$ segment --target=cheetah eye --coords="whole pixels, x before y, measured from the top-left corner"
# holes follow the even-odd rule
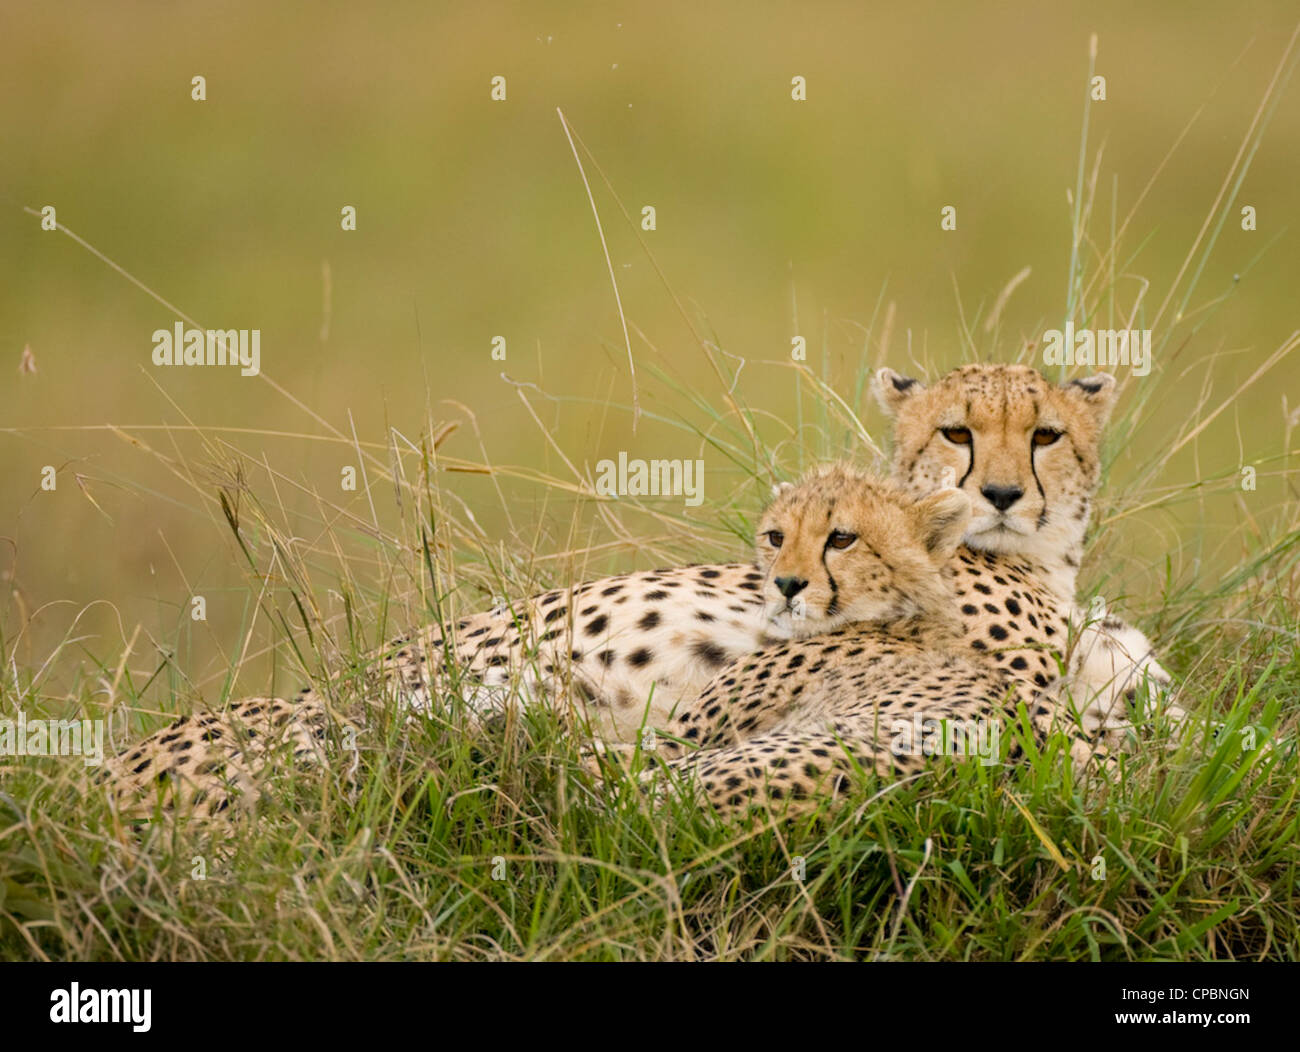
[[[839,550],[843,550],[852,546],[857,541],[857,535],[849,532],[839,530],[831,531],[828,540],[828,546]]]
[[[780,548],[784,541],[784,536],[783,532],[776,530],[770,530],[765,535],[770,545],[774,548]]]
[[[968,428],[960,427],[955,428],[947,428],[941,429],[941,432],[947,440],[957,445],[969,445],[972,441],[972,436],[971,432]]]
[[[1061,436],[1063,432],[1049,428],[1037,428],[1033,435],[1033,444],[1036,446],[1049,446],[1056,442]]]

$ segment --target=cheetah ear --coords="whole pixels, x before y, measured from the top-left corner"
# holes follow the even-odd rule
[[[1109,417],[1118,395],[1115,377],[1105,372],[1067,382],[1063,388],[1070,397],[1084,406],[1091,412],[1098,428],[1104,426]]]
[[[794,488],[794,483],[787,481],[783,481],[773,485],[770,498],[775,499],[785,492]]]
[[[925,390],[924,385],[918,381],[904,376],[888,368],[881,368],[875,373],[872,383],[873,392],[883,411],[891,417],[895,415],[900,405],[908,398]]]
[[[970,520],[972,511],[969,498],[964,491],[953,488],[946,488],[919,500],[912,507],[913,520],[927,552],[938,562],[946,562],[955,552],[962,540]]]

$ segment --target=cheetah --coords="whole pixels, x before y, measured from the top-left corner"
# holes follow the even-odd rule
[[[955,369],[930,387],[884,368],[872,380],[877,400],[895,422],[891,479],[913,496],[927,495],[949,482],[968,494],[974,509],[965,542],[975,551],[1032,557],[1046,586],[1070,607],[1072,636],[1067,677],[1056,685],[1057,694],[1068,694],[1095,731],[1123,727],[1142,682],[1164,686],[1171,682],[1143,633],[1112,617],[1097,622],[1072,604],[1092,502],[1100,480],[1100,438],[1116,397],[1115,378],[1103,373],[1057,386],[1026,365],[976,364]],[[761,576],[752,565],[734,563],[625,574],[532,598],[514,609],[469,617],[449,636],[436,626],[417,634],[411,642],[434,654],[449,646],[452,659],[476,683],[467,700],[476,714],[486,716],[507,706],[513,684],[522,680],[531,696],[561,707],[576,695],[601,740],[631,742],[640,726],[661,726],[681,702],[693,698],[717,670],[765,645],[777,628],[762,618]],[[426,710],[434,704],[428,680],[408,701]]]
[[[872,380],[877,400],[894,422],[892,480],[917,497],[951,482],[970,496],[973,512],[965,543],[975,551],[1032,557],[1047,587],[1072,609],[1068,675],[1054,686],[1058,695],[1068,695],[1096,734],[1123,728],[1143,682],[1166,687],[1171,681],[1143,633],[1114,618],[1093,620],[1073,602],[1092,502],[1100,480],[1100,439],[1116,398],[1115,378],[1103,373],[1057,386],[1026,365],[973,364],[952,371],[931,386],[884,368]],[[627,742],[640,725],[658,725],[719,668],[761,648],[775,628],[762,620],[758,577],[752,566],[730,564],[628,574],[581,586],[566,609],[564,593],[553,592],[527,602],[518,613],[480,615],[452,639],[457,662],[486,678],[471,700],[476,710],[485,714],[504,705],[520,672],[548,703],[563,704],[575,692],[583,702],[600,739]],[[587,633],[621,611],[617,647],[591,647]],[[680,573],[692,602],[658,607]],[[548,652],[539,676],[530,673],[530,656],[540,646]],[[564,678],[555,671],[563,668],[579,688],[568,694],[551,689]],[[712,597],[693,588],[713,573]],[[638,622],[643,614],[653,623],[653,637]],[[431,701],[426,690],[412,701],[426,707]],[[428,644],[445,645],[436,628]],[[617,584],[613,605],[605,591]]]
[[[971,364],[948,373],[931,387],[886,368],[878,371],[872,384],[878,403],[895,422],[892,475],[911,492],[923,493],[954,476],[971,497],[974,513],[965,543],[977,551],[1033,558],[1045,584],[1069,606],[1073,644],[1069,650],[1067,675],[1052,686],[1056,696],[1069,695],[1082,723],[1114,744],[1129,726],[1130,707],[1145,684],[1157,693],[1167,691],[1173,679],[1154,657],[1154,647],[1141,631],[1114,617],[1093,618],[1073,602],[1093,498],[1100,483],[1100,440],[1117,395],[1115,379],[1105,372],[1056,385],[1028,366]],[[1170,703],[1163,711],[1176,721],[1187,715]]]
[[[432,625],[392,642],[370,658],[379,685],[372,703],[390,699],[412,712],[440,713],[449,694],[462,698],[473,720],[489,719],[508,707],[516,695],[565,710],[574,701],[598,740],[633,743],[643,727],[666,727],[681,703],[692,700],[724,667],[780,639],[781,625],[764,618],[763,574],[754,564],[728,563],[629,573],[558,589],[447,625]],[[971,364],[948,374],[930,387],[884,368],[873,379],[877,398],[894,419],[893,481],[913,496],[927,495],[951,481],[968,496],[974,510],[965,539],[973,555],[1031,556],[1051,591],[1071,607],[1091,502],[1099,481],[1099,437],[1115,398],[1114,379],[1105,373],[1057,386],[1025,366]],[[231,757],[229,739],[257,742],[274,731],[301,760],[317,754],[331,721],[323,694],[309,687],[291,703],[259,698],[224,713],[183,717],[106,764],[106,777],[124,807],[133,799],[149,810],[161,787],[185,800],[196,791],[207,809],[229,806],[231,786],[247,788],[268,763],[263,745]],[[1069,693],[1096,734],[1124,725],[1139,681],[1169,682],[1144,635],[1117,622],[1085,625],[1077,614],[1079,645],[1069,651],[1069,679],[1055,688]],[[199,751],[214,730],[222,730],[223,749],[201,758]],[[223,720],[243,729],[226,734]],[[292,714],[284,725],[275,724],[288,708]],[[448,678],[456,677],[458,690],[447,691]]]
[[[990,763],[1003,727],[1017,724],[1021,706],[1038,741],[1063,724],[1045,692],[1053,681],[1067,645],[1069,606],[1053,593],[1033,558],[974,551],[960,543],[973,513],[966,493],[951,488],[917,501],[896,487],[843,465],[827,465],[781,491],[760,520],[756,562],[765,571],[764,614],[783,639],[729,666],[677,713],[651,755],[654,765],[697,778],[706,800],[723,816],[757,806],[782,807],[793,814],[841,791],[858,765],[885,775],[913,774],[937,748],[960,755],[973,744]],[[1077,764],[1107,752],[1065,721]]]

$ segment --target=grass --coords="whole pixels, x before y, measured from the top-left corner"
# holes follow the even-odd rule
[[[846,807],[786,823],[760,821],[728,829],[685,801],[653,814],[631,803],[614,807],[579,769],[576,737],[563,717],[535,713],[479,736],[462,733],[456,721],[366,727],[356,783],[346,779],[347,753],[328,772],[289,777],[230,840],[210,844],[198,830],[153,826],[141,842],[118,826],[69,765],[22,777],[3,799],[4,956],[79,959],[923,959],[1293,959],[1297,953],[1297,752],[1285,743],[1267,754],[1243,748],[1239,729],[1253,727],[1259,741],[1293,742],[1300,663],[1257,633],[1238,641],[1188,700],[1228,726],[1216,745],[1203,736],[1172,745],[1161,731],[1127,759],[1115,783],[1076,780],[1058,746],[1014,768],[948,764],[901,786],[868,778]]]
[[[1153,435],[1147,416],[1157,386],[1130,383],[1107,445],[1107,467],[1123,462],[1127,483],[1106,491],[1084,576],[1094,591],[1123,594],[1139,579],[1146,586],[1119,608],[1154,636],[1180,683],[1179,703],[1214,733],[1179,735],[1159,725],[1126,755],[1117,778],[1075,778],[1059,741],[1016,766],[939,765],[898,785],[865,776],[846,806],[783,822],[721,823],[686,799],[655,812],[614,801],[581,769],[581,734],[569,713],[532,710],[470,733],[453,683],[444,715],[403,726],[383,706],[367,709],[364,655],[398,629],[628,564],[737,556],[747,545],[752,521],[770,479],[823,457],[846,454],[880,465],[865,398],[869,369],[907,354],[892,345],[896,305],[882,300],[849,376],[782,362],[794,374],[793,412],[763,411],[744,400],[743,368],[668,289],[719,381],[712,395],[681,385],[657,349],[631,324],[644,352],[637,407],[569,401],[525,384],[517,387],[523,418],[547,441],[546,413],[639,413],[643,422],[692,436],[710,459],[710,498],[698,517],[660,503],[597,500],[565,449],[548,451],[564,468],[552,473],[454,457],[444,450],[453,429],[430,413],[416,439],[395,428],[369,442],[317,416],[314,440],[349,446],[362,470],[363,503],[311,490],[217,429],[193,428],[200,450],[164,453],[130,436],[174,473],[213,522],[224,522],[231,556],[248,564],[246,627],[210,700],[217,705],[249,692],[243,668],[273,649],[277,663],[269,690],[290,691],[304,677],[327,687],[339,714],[366,713],[355,754],[335,740],[336,760],[323,771],[287,773],[231,838],[209,839],[203,828],[157,824],[140,834],[121,826],[76,760],[8,763],[0,794],[0,957],[86,959],[1011,960],[1296,960],[1300,956],[1300,525],[1294,512],[1289,425],[1276,448],[1249,459],[1285,496],[1274,508],[1255,500],[1237,522],[1213,537],[1203,514],[1209,494],[1241,494],[1237,472],[1200,469],[1201,442],[1226,440],[1235,398],[1267,381],[1298,341],[1284,341],[1236,388],[1215,384],[1228,357],[1196,339],[1229,291],[1187,310],[1201,267],[1180,287],[1187,264],[1166,289],[1166,306],[1181,294],[1178,317],[1165,320],[1157,375],[1197,375],[1197,391],[1181,422]],[[176,653],[183,648],[185,628],[172,639],[124,630],[121,652],[95,653],[75,633],[42,663],[19,663],[23,626],[0,625],[0,709],[108,719],[120,743],[199,703]],[[1080,145],[1068,314],[1142,319],[1144,289],[1120,305],[1128,263],[1120,252],[1132,216],[1098,218],[1100,156],[1085,179],[1086,139]],[[972,311],[960,334],[964,358],[1031,358],[998,330],[1000,306]],[[1115,538],[1130,524],[1168,513],[1182,524],[1170,543],[1147,544],[1145,565],[1135,574]],[[504,542],[479,528],[459,482],[477,477],[499,501],[512,530]],[[1231,569],[1208,580],[1149,554],[1233,551]],[[1264,126],[1256,120],[1224,186],[1237,186]],[[89,655],[94,672],[60,687],[58,674]],[[574,155],[614,191],[575,133]],[[1204,230],[1235,200],[1215,199]],[[1187,260],[1205,261],[1220,227]],[[920,355],[932,375],[956,363]],[[1095,243],[1089,223],[1110,231],[1109,245]]]
[[[1293,959],[1299,954],[1300,760],[1294,747],[1300,679],[1295,571],[1300,530],[1261,530],[1247,559],[1214,589],[1174,588],[1144,620],[1181,678],[1181,705],[1224,731],[1178,738],[1161,726],[1126,756],[1117,780],[1075,779],[1058,743],[1014,768],[943,764],[900,786],[866,777],[846,806],[789,822],[758,820],[729,828],[686,800],[654,813],[610,799],[580,768],[581,736],[568,714],[532,711],[483,732],[466,731],[454,689],[445,716],[407,728],[373,709],[354,755],[342,749],[325,772],[290,772],[231,840],[208,841],[202,828],[153,826],[141,838],[112,817],[77,760],[21,764],[0,794],[0,955],[68,959],[1108,959]],[[401,540],[383,544],[347,520],[305,553],[233,458],[218,498],[255,582],[257,622],[272,626],[295,668],[330,688],[339,713],[362,712],[364,654],[400,626],[482,607],[484,595],[519,595],[581,575],[590,556],[575,520],[565,556],[549,563],[487,543],[457,507],[436,449],[400,456],[403,502],[386,520]],[[185,710],[194,700],[167,660],[142,680],[131,652],[108,658],[68,696],[42,696],[42,681],[64,656],[4,681],[4,711],[66,715],[69,701],[92,715],[131,712],[130,732],[156,726],[160,687],[166,711]],[[639,535],[625,517],[650,519],[657,549],[741,550],[648,508],[601,507],[615,537]],[[735,534],[746,533],[755,503],[747,499],[729,517]],[[721,428],[714,446],[725,451],[746,432]],[[313,585],[326,573],[336,597]]]

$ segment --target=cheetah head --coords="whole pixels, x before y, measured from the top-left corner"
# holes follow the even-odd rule
[[[775,638],[799,638],[823,633],[852,622],[891,622],[920,613],[946,617],[954,602],[941,570],[957,549],[970,517],[970,499],[960,491],[950,487],[917,500],[894,485],[839,464],[816,469],[797,483],[783,483],[775,489],[775,498],[761,518],[757,539],[757,563],[764,572],[764,629]]]
[[[879,403],[895,420],[893,478],[917,496],[951,484],[968,493],[973,514],[965,540],[971,547],[991,552],[1031,557],[1047,564],[1068,563],[1075,568],[1100,477],[1099,439],[1116,397],[1114,377],[1103,373],[1057,386],[1032,368],[1020,365],[976,364],[954,370],[929,387],[886,368],[878,371],[873,383]]]

